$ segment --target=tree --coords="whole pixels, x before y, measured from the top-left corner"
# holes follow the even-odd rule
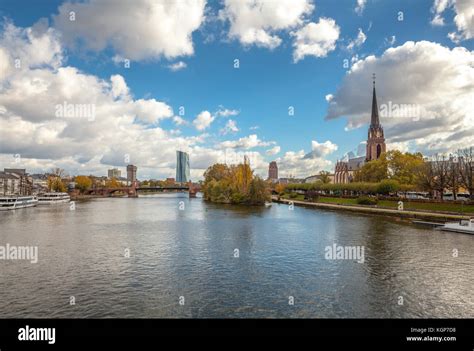
[[[106,188],[117,188],[121,187],[121,183],[114,177],[113,177],[109,180],[107,180],[105,184]]]
[[[474,147],[463,149],[458,151],[459,167],[460,182],[463,187],[469,192],[471,200],[474,200]]]
[[[205,200],[222,203],[247,204],[258,205],[262,204],[269,199],[270,194],[269,189],[270,185],[259,177],[254,177],[253,173],[247,161],[245,163],[229,167],[223,164],[215,164],[209,167],[204,174],[204,181],[202,188]]]
[[[400,184],[413,185],[417,183],[416,175],[416,171],[424,162],[422,153],[403,153],[397,150],[392,150],[388,152],[387,151],[386,155],[388,167],[388,174],[390,179],[395,180]]]
[[[92,184],[92,180],[87,176],[77,176],[75,179],[75,183],[76,183],[75,187],[81,192],[79,193],[83,193],[87,190],[91,188]]]
[[[324,170],[319,172],[319,179],[322,183],[327,184],[331,182],[330,176],[330,172]]]
[[[48,189],[49,191],[58,192],[66,192],[66,187],[65,185],[59,177],[55,176],[49,176],[48,179]]]
[[[387,195],[391,193],[395,193],[400,189],[400,185],[398,181],[390,179],[386,179],[381,181],[377,187],[377,193],[380,194]]]
[[[449,173],[449,160],[443,155],[436,154],[431,162],[433,169],[432,171],[434,176],[434,189],[437,190],[440,195],[441,200],[443,200],[444,190],[448,187]]]
[[[416,183],[417,187],[425,191],[429,192],[431,198],[435,189],[435,173],[433,165],[431,162],[425,162],[415,169]]]
[[[379,159],[367,162],[359,169],[354,173],[354,182],[365,182],[376,183],[388,178],[388,164],[385,152]]]

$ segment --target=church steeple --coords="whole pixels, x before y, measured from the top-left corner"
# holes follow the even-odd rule
[[[374,127],[381,125],[380,124],[378,112],[378,107],[376,95],[375,82],[375,74],[373,74],[373,94],[372,103],[371,122],[371,126],[375,126]]]
[[[380,123],[378,111],[378,107],[377,102],[375,84],[375,74],[373,74],[373,93],[372,102],[371,121],[368,132],[368,136],[366,148],[366,161],[370,161],[378,159],[386,150],[386,146],[385,142],[383,129]]]

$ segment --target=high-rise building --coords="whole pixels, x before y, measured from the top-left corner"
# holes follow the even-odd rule
[[[190,180],[190,170],[189,155],[185,152],[180,151],[176,151],[177,158],[176,169],[176,182],[181,183],[189,182]]]
[[[137,167],[133,165],[127,165],[127,182],[130,186],[134,181],[135,183],[136,179]]]
[[[121,171],[119,169],[115,168],[108,170],[108,178],[110,179],[114,178],[117,179],[121,178]]]
[[[271,163],[270,161],[268,173],[268,178],[271,180],[278,180],[278,167],[276,161],[272,161]]]

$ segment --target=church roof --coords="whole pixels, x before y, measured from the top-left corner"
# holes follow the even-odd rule
[[[373,83],[373,96],[372,103],[371,122],[371,127],[375,127],[380,125],[380,122],[378,112],[378,107],[377,102],[375,84],[375,80]]]

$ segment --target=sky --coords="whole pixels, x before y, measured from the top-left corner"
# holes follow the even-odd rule
[[[175,177],[176,149],[190,153],[191,179],[200,180],[206,168],[217,162],[238,163],[247,155],[257,174],[266,178],[270,161],[277,160],[280,177],[306,177],[324,170],[333,171],[337,160],[364,155],[372,96],[372,74],[376,76],[377,96],[388,149],[422,153],[427,156],[437,153],[449,153],[474,144],[474,2],[469,0],[208,0],[126,0],[54,1],[0,0],[0,167],[26,168],[29,173],[43,173],[59,166],[72,175],[84,174],[107,175],[107,169],[118,167],[125,173],[126,164],[136,164],[139,179]]]

